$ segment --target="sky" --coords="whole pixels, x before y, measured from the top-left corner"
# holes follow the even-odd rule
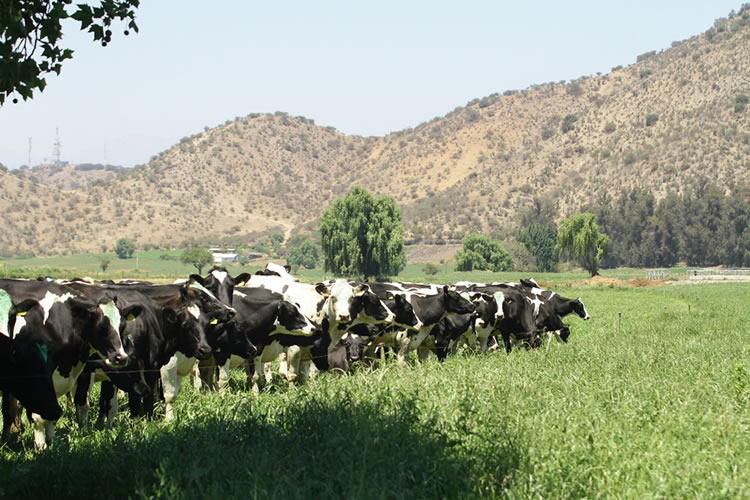
[[[632,64],[644,52],[669,48],[672,43],[701,33],[742,5],[742,0],[659,0],[619,2],[584,0],[553,1],[405,0],[353,1],[145,0],[137,10],[138,34],[123,35],[124,24],[113,29],[113,42],[103,48],[73,22],[64,25],[63,45],[74,50],[73,59],[65,62],[61,74],[47,76],[47,88],[29,101],[0,106],[0,163],[12,169],[28,163],[31,139],[31,166],[52,161],[56,133],[61,143],[61,160],[77,163],[105,163],[130,167],[141,164],[190,135],[249,114],[281,111],[311,119],[348,135],[381,136],[421,124],[478,98],[547,82],[567,80],[609,72],[613,66]]]

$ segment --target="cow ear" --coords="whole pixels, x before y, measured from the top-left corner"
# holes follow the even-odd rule
[[[244,286],[249,279],[253,276],[249,273],[245,272],[240,274],[236,276],[233,280],[235,282],[235,286]]]
[[[443,288],[443,293],[447,294],[448,293],[450,289],[448,285],[444,285]]]
[[[122,311],[122,316],[124,316],[127,321],[134,321],[141,313],[144,308],[140,305],[136,304],[125,308]]]
[[[168,323],[174,324],[178,323],[178,319],[176,311],[172,308],[168,306],[162,306],[162,314],[165,319]]]
[[[97,305],[91,301],[83,297],[77,296],[79,297],[72,297],[67,301],[70,305],[73,316],[81,318],[81,317],[85,317],[93,313],[97,309]]]
[[[325,296],[329,296],[330,292],[327,286],[323,283],[317,283],[315,287],[316,292],[321,295]]]
[[[23,316],[24,315],[36,306],[39,305],[37,301],[33,299],[26,299],[21,302],[17,304],[15,304],[11,310],[11,314],[15,314]]]
[[[365,284],[360,284],[355,290],[355,295],[362,295],[369,291],[370,290],[369,285]]]
[[[205,286],[205,283],[203,277],[197,274],[190,274],[188,279],[196,282],[203,286]]]

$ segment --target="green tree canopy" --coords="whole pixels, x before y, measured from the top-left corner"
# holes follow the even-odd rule
[[[393,198],[386,196],[374,197],[363,188],[354,187],[346,197],[337,199],[333,203],[322,215],[320,225],[322,250],[325,258],[324,268],[340,275],[358,275],[366,278],[399,274],[406,264],[401,210],[397,206]]]
[[[34,90],[43,91],[46,86],[45,76],[50,73],[60,74],[63,61],[72,58],[74,51],[60,46],[63,35],[62,20],[72,18],[79,22],[81,30],[87,29],[93,36],[94,41],[100,41],[104,47],[112,40],[112,22],[119,20],[127,22],[127,28],[137,32],[138,28],[135,22],[135,8],[139,7],[140,0],[105,0],[92,5],[84,3],[73,4],[70,0],[4,0],[0,5],[0,107],[8,96],[19,94],[25,101],[33,96]],[[124,34],[130,34],[126,28]]]
[[[133,253],[134,253],[135,247],[134,243],[130,240],[126,238],[121,238],[117,240],[115,248],[115,252],[120,259],[126,259],[131,258]]]
[[[287,256],[287,261],[289,265],[296,266],[301,266],[307,269],[313,269],[318,264],[320,257],[318,247],[311,239],[307,239],[298,246],[290,249]]]
[[[498,242],[487,237],[473,233],[464,237],[463,242],[463,249],[456,254],[456,271],[489,270],[495,272],[507,271],[512,269],[512,259],[509,253]]]
[[[578,213],[570,216],[561,223],[558,235],[558,240],[555,249],[558,255],[566,253],[572,258],[577,260],[592,276],[598,275],[599,264],[602,257],[606,252],[609,240],[606,234],[600,234],[596,216],[590,213]]]
[[[191,264],[196,267],[198,274],[202,274],[202,268],[207,265],[211,264],[214,262],[212,253],[208,250],[197,248],[191,248],[184,250],[180,256],[180,261],[184,264]]]
[[[553,223],[544,224],[536,223],[532,223],[519,232],[518,237],[518,241],[522,243],[535,258],[536,262],[537,270],[541,272],[549,272],[554,271],[559,259],[555,248],[557,241],[557,226]]]

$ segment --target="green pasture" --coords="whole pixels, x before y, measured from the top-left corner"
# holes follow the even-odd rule
[[[194,266],[179,262],[180,251],[155,250],[146,252],[138,252],[132,259],[120,259],[114,254],[90,254],[44,257],[0,259],[0,277],[11,278],[35,278],[41,276],[66,279],[85,276],[97,279],[112,279],[117,280],[125,278],[159,281],[172,281],[178,278],[183,278],[197,271]],[[438,274],[433,275],[425,274],[425,264],[407,264],[404,270],[392,279],[415,282],[453,283],[466,280],[478,282],[509,281],[517,280],[522,277],[534,276],[537,280],[552,284],[583,280],[589,277],[585,271],[577,271],[557,273],[541,273],[522,271],[495,273],[487,271],[460,272],[454,271],[452,265],[440,265]],[[601,276],[620,279],[646,278],[646,270],[642,269],[619,268],[601,270]],[[311,270],[301,268],[293,271],[302,281],[311,282],[334,277],[330,273],[326,274],[319,268]],[[245,266],[234,263],[223,264],[234,275],[244,272],[254,272],[264,267],[266,260],[260,260]],[[669,278],[680,279],[685,276],[685,268],[675,268],[670,270]],[[104,258],[109,259],[109,265],[106,271],[101,270],[100,261]],[[204,275],[210,266],[203,269]],[[281,263],[283,259],[274,260]]]
[[[80,431],[74,423],[74,410],[68,407],[58,426],[58,438],[53,447],[37,457],[32,451],[32,437],[29,428],[0,450],[0,497],[5,498],[370,498],[742,498],[750,496],[750,330],[747,313],[750,284],[726,283],[643,288],[585,287],[560,289],[567,296],[582,296],[593,319],[570,318],[572,333],[567,346],[555,343],[534,351],[494,352],[483,355],[461,351],[442,364],[433,357],[421,364],[360,366],[351,377],[325,374],[293,391],[281,383],[255,397],[243,387],[243,373],[234,373],[227,395],[196,393],[187,379],[176,405],[176,422],[129,420],[125,401],[112,430]]]

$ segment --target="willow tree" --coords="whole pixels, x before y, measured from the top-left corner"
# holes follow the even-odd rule
[[[589,213],[579,213],[569,217],[560,223],[557,244],[555,248],[558,255],[565,253],[571,258],[576,260],[593,276],[598,275],[599,263],[606,250],[609,243],[608,236],[599,232],[596,215]]]
[[[373,277],[396,275],[403,269],[406,263],[403,234],[402,215],[393,198],[388,196],[374,197],[363,188],[355,187],[343,198],[339,198],[322,214],[320,224],[322,250],[324,257],[324,269],[338,275],[361,276],[366,280]]]

